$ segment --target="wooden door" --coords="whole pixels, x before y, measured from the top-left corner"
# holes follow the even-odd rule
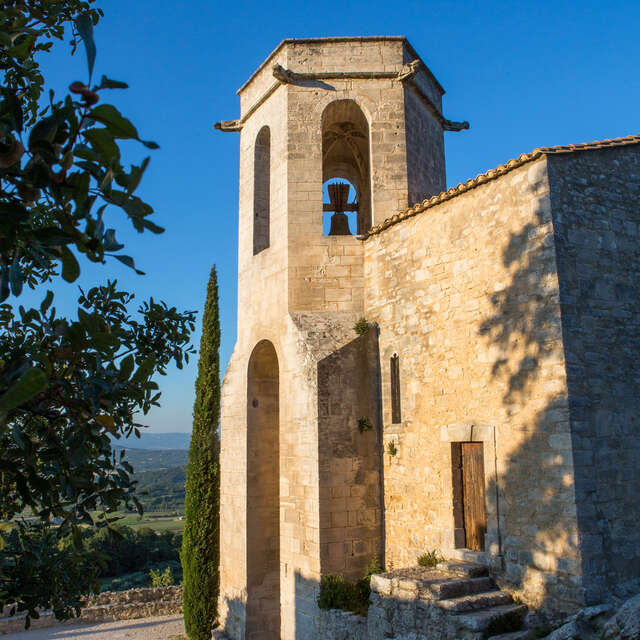
[[[470,550],[484,551],[484,538],[486,530],[485,489],[483,451],[483,443],[473,442],[462,442],[461,449],[462,484],[463,511],[466,546]]]

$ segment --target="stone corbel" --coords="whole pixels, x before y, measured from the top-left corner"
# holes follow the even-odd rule
[[[214,123],[214,128],[221,131],[226,132],[237,132],[241,131],[243,125],[241,121],[237,119],[235,120],[222,121]]]
[[[280,83],[285,84],[290,84],[294,83],[295,79],[295,73],[291,71],[286,69],[281,65],[279,63],[275,63],[272,67],[272,71],[273,75]]]
[[[451,131],[455,132],[468,129],[471,127],[468,121],[459,122],[451,121],[443,118],[442,124],[444,131]]]
[[[421,60],[416,59],[411,62],[402,66],[402,68],[395,78],[399,81],[405,81],[413,79],[416,75],[420,69]]]

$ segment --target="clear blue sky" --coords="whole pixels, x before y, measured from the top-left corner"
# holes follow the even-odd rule
[[[239,101],[235,92],[284,37],[406,35],[445,89],[444,112],[450,120],[470,120],[471,130],[445,134],[448,186],[454,185],[535,147],[586,141],[640,133],[640,1],[473,2],[333,2],[223,2],[147,0],[102,0],[97,3],[106,13],[95,34],[98,50],[95,74],[129,82],[131,90],[112,93],[112,102],[137,125],[142,137],[158,141],[162,149],[155,152],[139,193],[156,208],[155,221],[168,229],[163,236],[130,232],[124,220],[114,216],[114,224],[128,230],[118,235],[147,275],[142,278],[117,263],[95,267],[83,265],[82,286],[89,286],[112,276],[141,299],[152,295],[180,308],[202,310],[209,269],[216,262],[219,274],[222,333],[221,357],[224,368],[233,349],[236,329],[238,134],[214,132],[214,121],[239,117]],[[163,407],[145,418],[153,431],[190,431],[197,361],[160,379]],[[73,80],[86,80],[83,54],[70,58],[68,45],[57,47],[44,64],[52,86],[62,92]],[[68,313],[77,288],[63,283],[56,287],[59,310]],[[132,146],[130,159],[137,161],[143,152]]]

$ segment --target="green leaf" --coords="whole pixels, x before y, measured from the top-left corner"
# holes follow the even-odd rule
[[[157,225],[153,222],[145,218],[142,222],[143,226],[152,232],[157,234],[164,233],[165,229],[164,228]]]
[[[90,141],[92,148],[101,155],[108,166],[115,160],[119,160],[120,156],[120,151],[118,146],[115,142],[114,137],[107,129],[102,128],[84,129],[82,133],[86,139]]]
[[[134,358],[132,354],[131,354],[122,359],[120,365],[119,380],[128,380],[130,377],[134,367],[135,363]]]
[[[2,269],[0,272],[0,302],[2,302],[8,298],[10,293],[10,289],[8,271],[7,269]]]
[[[24,274],[21,267],[18,259],[16,258],[13,262],[10,268],[9,275],[11,290],[14,296],[19,296],[22,291],[24,279]]]
[[[134,125],[128,119],[124,118],[116,108],[108,104],[103,104],[93,109],[87,116],[91,119],[104,124],[115,138],[130,139],[138,139],[138,133]]]
[[[125,172],[121,173],[116,176],[116,182],[121,186],[125,187],[130,196],[138,186],[143,175],[150,161],[150,157],[147,156],[140,165],[140,167],[132,165],[130,173],[126,174]]]
[[[49,116],[42,119],[34,125],[30,132],[28,145],[31,150],[38,142],[45,140],[48,142],[52,142],[55,136],[59,123],[59,119],[55,116]]]
[[[118,243],[115,236],[116,232],[115,229],[108,229],[105,233],[103,238],[103,242],[104,250],[110,252],[119,250],[125,246],[119,243]]]
[[[13,201],[7,202],[0,202],[0,223],[18,223],[24,221],[29,215],[28,210],[20,203]]]
[[[136,371],[131,381],[138,383],[142,382],[152,373],[155,363],[155,359],[153,356],[149,356],[143,361]]]
[[[120,262],[133,269],[137,274],[141,275],[145,275],[144,271],[138,270],[135,266],[134,261],[132,257],[124,255],[114,255],[113,257],[120,261]]]
[[[77,144],[73,150],[75,156],[89,161],[99,161],[100,157],[96,151],[87,145],[83,144]]]
[[[87,61],[89,73],[89,78],[91,78],[96,56],[96,46],[93,37],[93,24],[89,14],[82,14],[75,18],[74,23],[77,30],[84,43],[87,57]]]
[[[149,141],[141,140],[142,144],[146,147],[150,149],[158,149],[160,148],[158,144],[157,143],[153,141]]]
[[[2,91],[4,98],[1,106],[2,108],[2,113],[8,113],[13,121],[13,126],[16,131],[21,132],[23,128],[23,117],[21,104],[14,91],[4,87]]]
[[[103,75],[100,84],[94,88],[94,90],[109,89],[129,89],[129,84],[119,81],[110,79]]]
[[[73,282],[80,276],[80,266],[75,256],[69,248],[65,244],[61,248],[62,276],[65,281],[69,282]]]
[[[100,350],[107,350],[119,347],[120,343],[117,337],[109,333],[103,332],[97,332],[92,334],[92,343]]]
[[[45,373],[41,369],[33,367],[23,373],[13,385],[0,397],[0,410],[7,411],[11,410],[26,402],[34,396],[44,390],[46,386],[47,380]]]
[[[79,550],[83,548],[82,536],[80,528],[74,523],[71,528],[72,528],[72,537],[74,545]]]
[[[54,298],[54,293],[50,290],[48,290],[44,300],[43,301],[40,306],[41,313],[44,315],[52,303]]]

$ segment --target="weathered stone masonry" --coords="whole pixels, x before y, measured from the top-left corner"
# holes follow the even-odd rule
[[[392,569],[413,566],[419,554],[436,547],[448,558],[474,560],[490,567],[496,579],[534,608],[560,613],[600,599],[606,590],[640,572],[638,433],[637,355],[640,351],[638,236],[640,137],[536,150],[445,193],[443,132],[469,126],[443,118],[441,86],[403,37],[285,40],[240,90],[241,118],[216,125],[241,137],[238,338],[223,386],[221,433],[221,622],[228,636],[240,639],[324,637],[328,618],[319,615],[316,601],[321,574],[338,573],[356,579],[375,553]],[[359,195],[359,235],[323,235],[323,184],[329,177],[350,180]],[[400,376],[395,421],[392,416],[391,358]],[[359,338],[352,327],[364,315],[373,328]],[[459,458],[462,445],[475,452],[473,465]],[[367,417],[373,428],[360,434],[357,420]]]

